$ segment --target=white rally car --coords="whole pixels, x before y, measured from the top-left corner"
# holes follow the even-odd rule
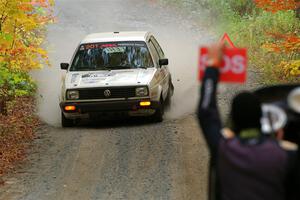
[[[157,121],[162,121],[164,113],[164,106],[173,94],[174,88],[172,82],[171,75],[168,68],[168,60],[165,56],[163,51],[154,36],[148,32],[112,32],[108,33],[100,33],[88,35],[79,45],[70,63],[61,63],[61,69],[67,70],[63,83],[60,104],[62,112],[62,127],[68,127],[73,126],[78,119],[98,117],[109,114],[124,113],[130,116],[151,116]]]

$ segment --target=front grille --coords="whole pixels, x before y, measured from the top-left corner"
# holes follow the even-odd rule
[[[117,87],[115,88],[98,88],[84,89],[80,89],[79,92],[79,98],[80,100],[99,99],[103,99],[122,98],[126,98],[135,97],[135,87]],[[104,94],[106,90],[109,90],[110,92],[110,96],[105,96]]]

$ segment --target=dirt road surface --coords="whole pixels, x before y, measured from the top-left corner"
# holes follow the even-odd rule
[[[105,127],[80,128],[63,130],[48,127],[46,135],[36,144],[39,148],[32,155],[24,168],[16,175],[8,179],[6,185],[0,189],[0,199],[48,200],[64,199],[68,200],[97,199],[193,199],[205,199],[206,192],[207,166],[208,154],[203,140],[199,137],[198,126],[192,117],[181,120],[169,121],[162,124],[144,124],[138,125],[134,122],[125,124],[120,122],[116,125],[110,124]]]
[[[210,42],[212,38],[205,28],[196,26],[189,15],[179,13],[176,9],[161,5],[156,0],[59,0],[56,5],[57,23],[49,27],[48,40],[47,46],[49,50],[52,67],[33,73],[39,84],[39,116],[48,124],[43,127],[28,159],[25,163],[16,173],[6,178],[6,184],[0,188],[0,200],[16,199],[25,200],[72,200],[99,199],[103,200],[128,199],[176,199],[181,200],[206,199],[207,166],[208,154],[204,141],[200,134],[196,119],[193,115],[198,97],[198,86],[196,78],[197,47],[201,44]],[[171,109],[167,114],[166,119],[163,123],[154,124],[140,120],[115,120],[109,122],[68,129],[59,128],[60,114],[58,104],[58,99],[60,88],[60,81],[62,73],[59,69],[59,62],[68,62],[80,40],[88,33],[110,31],[128,31],[130,30],[150,30],[155,34],[165,50],[170,60],[170,65],[176,90]]]

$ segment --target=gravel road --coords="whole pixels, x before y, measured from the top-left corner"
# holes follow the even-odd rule
[[[33,73],[39,84],[39,115],[47,124],[41,130],[28,159],[16,173],[7,177],[6,185],[0,188],[0,199],[7,200],[13,199],[28,200],[51,200],[116,199],[176,199],[181,200],[206,199],[207,165],[208,155],[206,147],[193,114],[198,96],[196,74],[198,45],[205,43],[209,43],[213,38],[206,29],[198,26],[192,21],[191,16],[180,13],[176,9],[161,5],[156,0],[59,0],[56,5],[57,23],[49,27],[48,40],[47,46],[50,53],[50,59],[53,66]],[[170,60],[170,65],[176,90],[171,107],[164,122],[159,124],[153,124],[143,120],[115,120],[108,122],[69,129],[59,128],[60,115],[58,105],[61,73],[58,67],[60,62],[69,61],[75,48],[81,39],[88,33],[110,31],[127,31],[130,30],[150,30],[155,34],[165,50]]]
[[[25,166],[15,175],[7,180],[6,185],[0,189],[0,199],[7,200],[13,199],[32,200],[51,200],[64,199],[68,200],[97,199],[174,199],[205,199],[206,194],[207,166],[208,155],[204,142],[199,136],[198,125],[192,116],[181,120],[168,121],[163,124],[152,124],[137,121],[112,123],[105,127],[101,126],[61,130],[56,128],[47,127],[47,133],[42,135],[41,139],[36,142],[35,148]]]

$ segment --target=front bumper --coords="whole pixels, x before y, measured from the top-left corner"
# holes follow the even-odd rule
[[[144,99],[140,100],[132,100],[112,101],[90,102],[61,102],[60,107],[66,118],[74,119],[79,118],[90,118],[103,115],[110,114],[118,114],[122,113],[131,116],[149,116],[154,114],[156,109],[159,108],[159,102],[155,102],[148,99]],[[151,105],[146,107],[139,106],[141,101],[150,101]],[[73,111],[66,111],[64,106],[74,106],[77,108]]]

